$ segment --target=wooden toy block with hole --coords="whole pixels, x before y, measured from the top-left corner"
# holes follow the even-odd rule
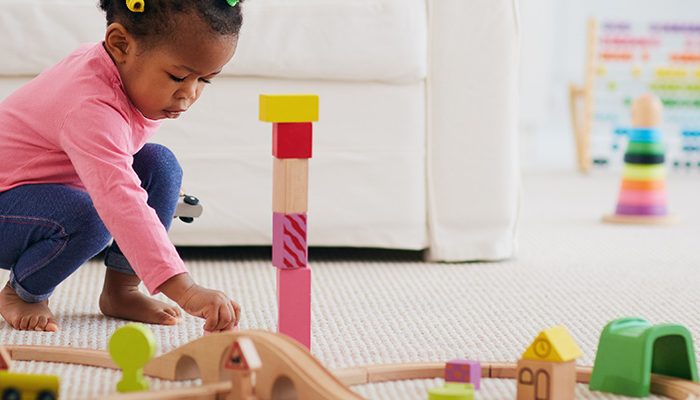
[[[288,336],[292,337],[308,349],[310,349],[311,343],[311,285],[312,273],[310,267],[287,270],[277,269],[278,318],[278,331]]]
[[[445,368],[445,376],[444,378],[446,382],[469,383],[473,384],[475,389],[479,390],[480,386],[481,370],[480,362],[462,359],[455,359],[447,362]]]
[[[273,123],[273,156],[282,159],[292,158],[303,159],[307,159],[312,157],[312,140],[313,124],[310,122],[301,122],[299,123]]]
[[[303,268],[308,265],[307,228],[307,217],[305,213],[291,214],[273,213],[273,231],[272,262],[273,266],[282,269],[290,269]]]
[[[273,212],[290,214],[295,213],[304,213],[308,211],[308,159],[281,159],[273,158]]]
[[[313,122],[318,121],[319,109],[319,99],[318,95],[308,94],[262,94],[259,98],[259,119],[262,121],[275,123],[288,122]]]

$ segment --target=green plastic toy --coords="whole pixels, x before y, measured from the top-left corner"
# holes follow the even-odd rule
[[[698,382],[698,376],[692,337],[688,329],[680,325],[674,324],[651,325],[648,321],[638,318],[622,318],[608,323],[601,334],[589,386],[591,390],[600,391],[635,397],[644,397],[650,394],[651,373],[680,378]]]
[[[429,400],[474,400],[474,385],[470,383],[463,383],[447,382],[441,387],[437,387],[429,389]]]
[[[117,391],[122,392],[145,391],[149,389],[149,385],[143,375],[143,367],[155,356],[156,346],[155,338],[151,330],[142,324],[130,323],[116,330],[110,339],[108,346],[109,354],[114,361],[123,371],[122,378],[117,385]]]

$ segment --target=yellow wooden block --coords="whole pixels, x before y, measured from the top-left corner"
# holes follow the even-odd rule
[[[308,211],[308,159],[281,159],[273,158],[273,212],[290,214],[295,213],[304,213]]]
[[[563,326],[556,326],[542,331],[523,354],[521,359],[563,362],[567,362],[575,359],[581,356],[582,352],[569,333],[567,329]]]
[[[318,95],[308,94],[261,94],[259,98],[259,118],[261,121],[277,123],[306,122],[311,122],[318,121],[319,109],[319,99]]]

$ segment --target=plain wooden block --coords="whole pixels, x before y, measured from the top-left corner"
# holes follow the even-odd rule
[[[272,264],[276,267],[282,269],[289,269],[302,268],[307,266],[308,255],[307,238],[307,215],[304,213],[291,214],[277,213],[273,213],[273,233],[272,256]]]
[[[273,212],[290,214],[295,213],[304,213],[308,211],[308,159],[281,159],[273,158]]]
[[[273,123],[273,156],[281,159],[292,158],[307,159],[312,157],[312,140],[313,124],[310,122],[302,123]]]
[[[267,122],[311,122],[318,121],[319,109],[319,99],[318,95],[310,94],[261,94],[259,98],[259,120]]]
[[[311,281],[312,275],[310,267],[287,270],[277,269],[278,320],[278,331],[296,340],[308,349],[311,347]]]

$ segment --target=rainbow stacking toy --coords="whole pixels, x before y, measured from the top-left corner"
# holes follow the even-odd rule
[[[664,224],[674,222],[674,218],[668,215],[665,178],[666,174],[665,165],[665,151],[661,133],[658,127],[661,121],[662,107],[660,100],[652,95],[646,94],[636,98],[632,105],[632,120],[633,126],[629,134],[629,140],[624,159],[625,164],[622,181],[615,214],[604,216],[603,221],[613,223],[644,224]]]

